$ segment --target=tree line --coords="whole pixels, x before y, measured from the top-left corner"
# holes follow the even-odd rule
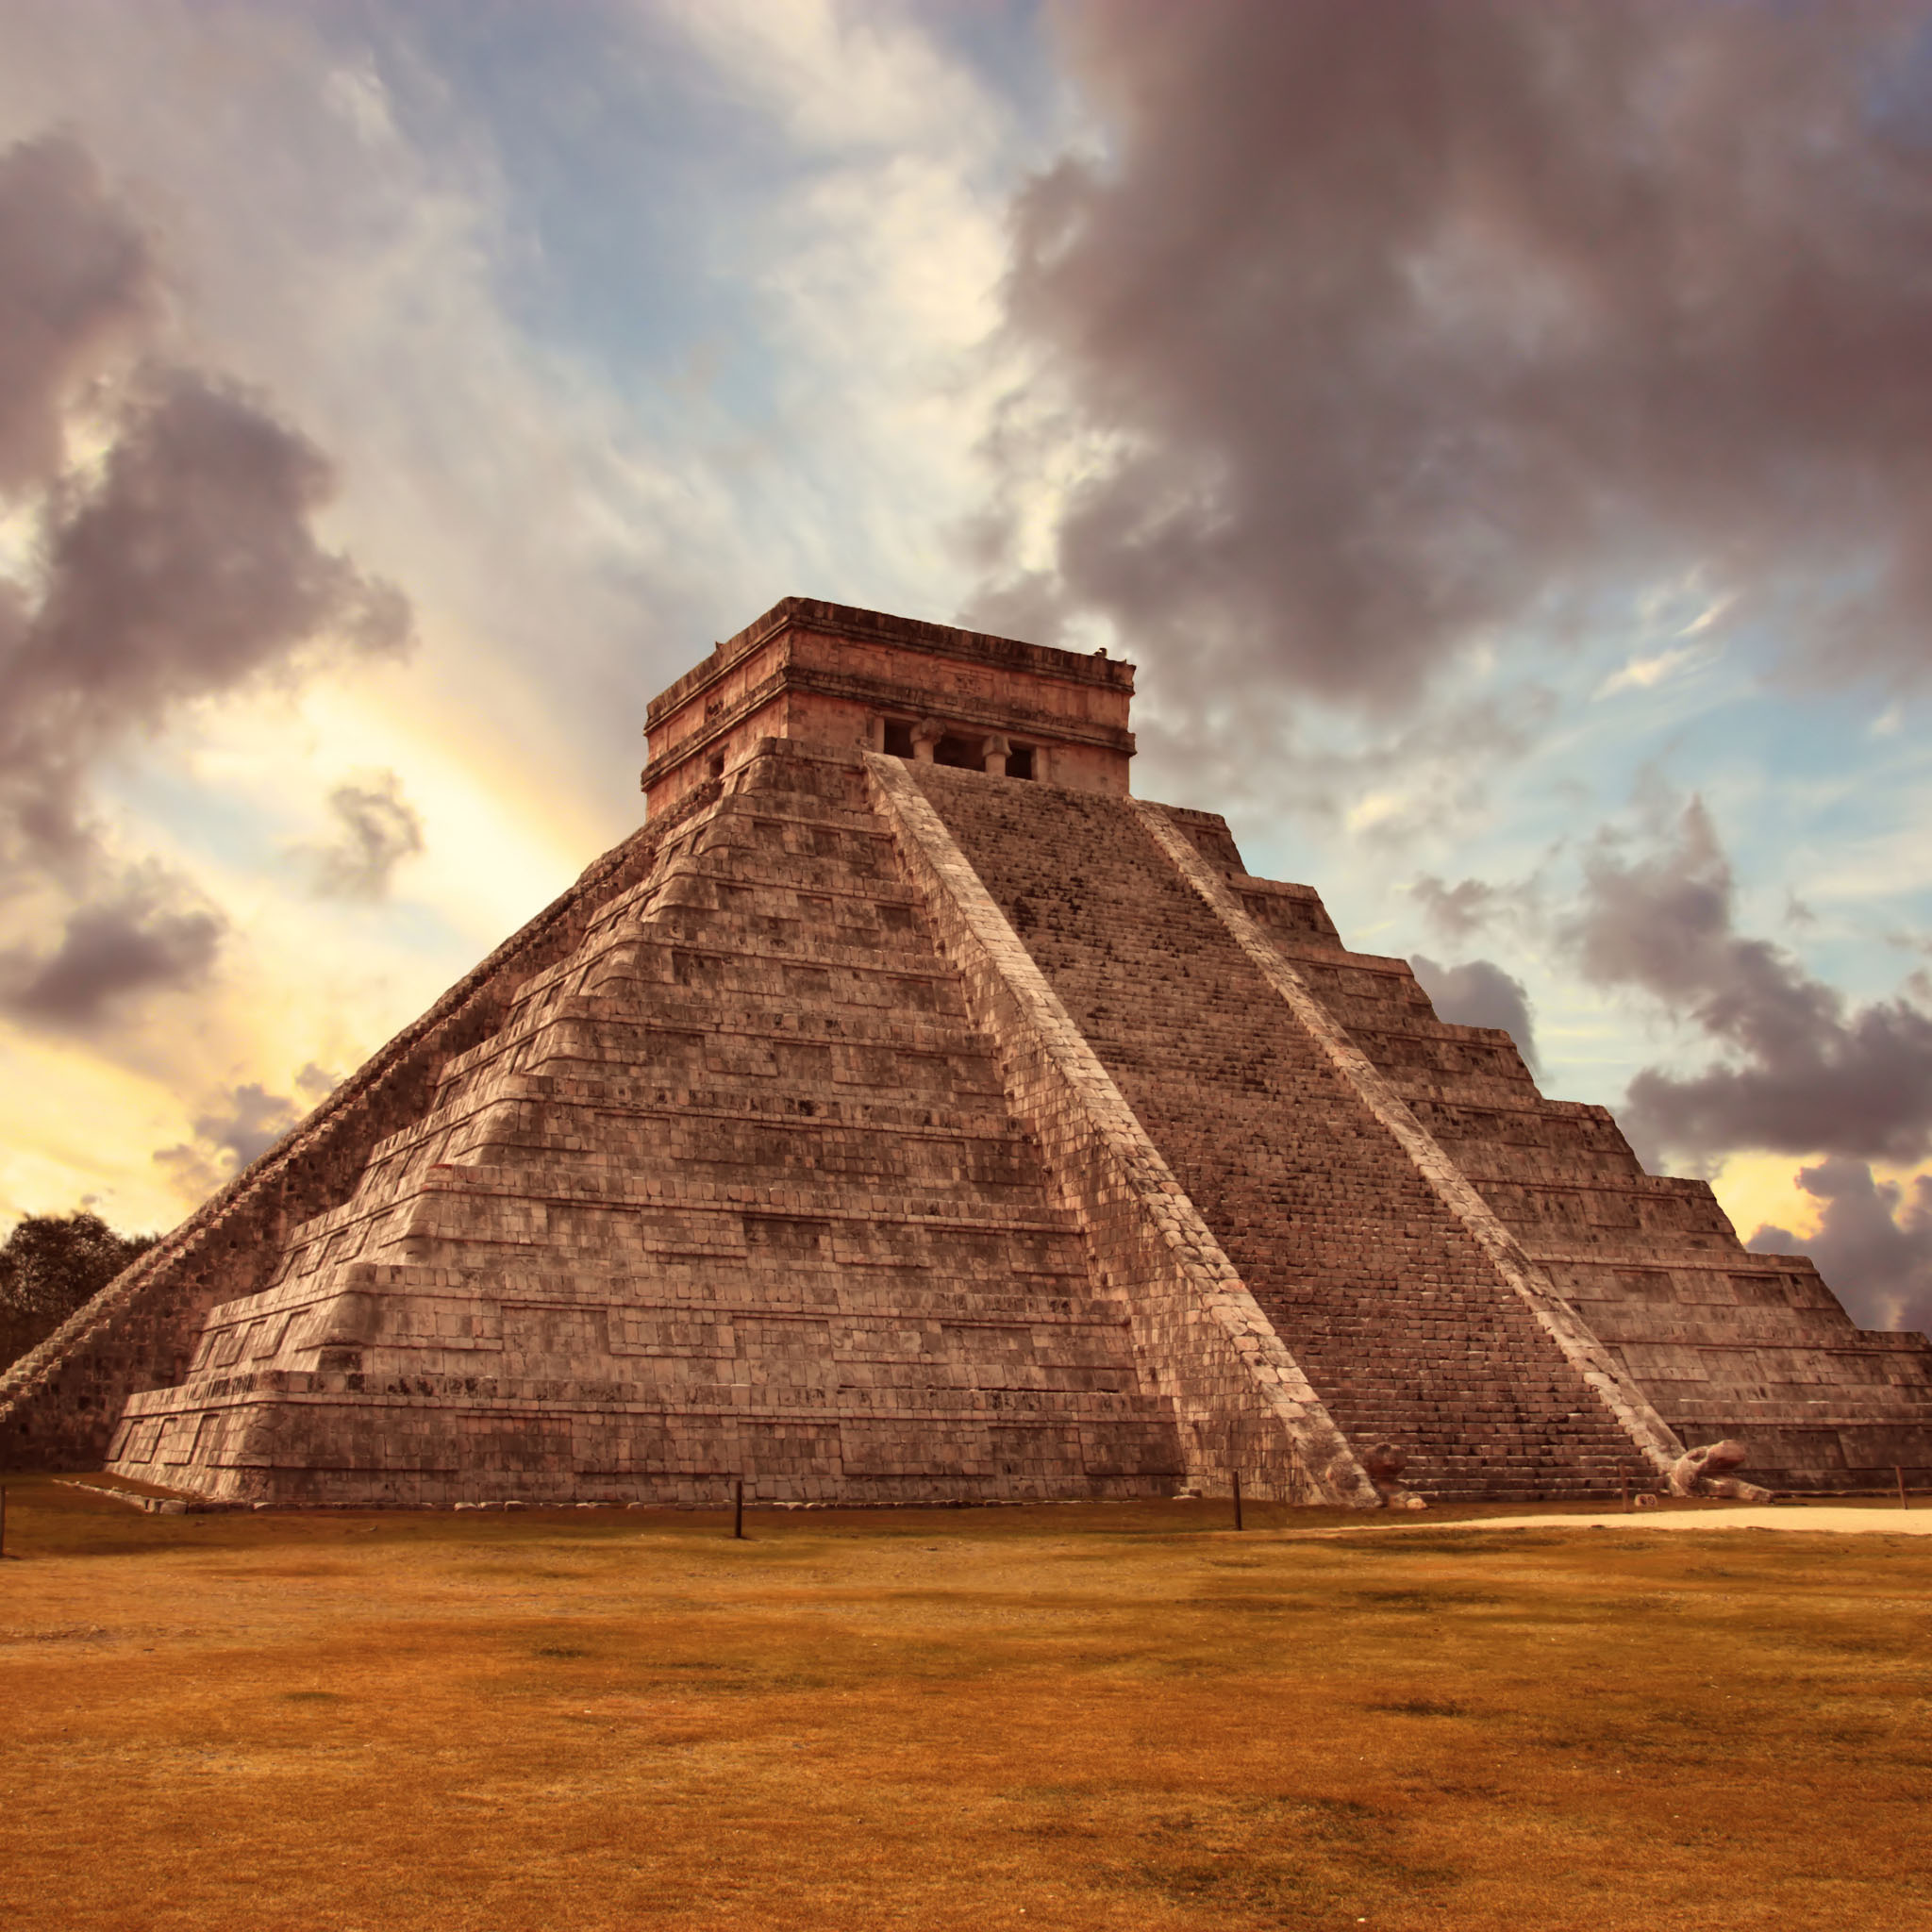
[[[156,1234],[125,1235],[113,1230],[96,1214],[84,1210],[66,1215],[30,1215],[18,1223],[0,1248],[0,1370],[29,1351],[159,1239]]]

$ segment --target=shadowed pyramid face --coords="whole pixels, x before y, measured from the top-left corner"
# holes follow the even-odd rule
[[[917,1502],[1160,1494],[1242,1479],[1250,1493],[1330,1502],[1616,1494],[1626,1474],[1664,1474],[1690,1445],[1787,1488],[1872,1487],[1932,1474],[1932,1351],[1915,1337],[1860,1334],[1803,1258],[1745,1254],[1705,1185],[1645,1175],[1604,1109],[1543,1099],[1505,1032],[1441,1024],[1405,962],[1347,952],[1311,889],[1251,877],[1220,819],[1127,796],[1129,665],[789,599],[653,704],[648,823],[367,1065],[274,1152],[113,1285],[0,1389],[0,1461],[115,1469],[227,1502],[718,1501],[741,1478],[755,1500]]]

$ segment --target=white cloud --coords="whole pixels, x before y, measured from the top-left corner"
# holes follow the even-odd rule
[[[942,547],[945,529],[977,506],[983,480],[976,457],[999,390],[1012,379],[990,353],[1006,258],[1005,212],[1018,160],[1012,116],[908,15],[809,1],[786,8],[694,0],[663,10],[709,65],[711,84],[792,142],[791,164],[721,247],[727,269],[750,290],[777,406],[762,467],[785,471],[752,492],[753,516],[777,518],[777,549],[816,580],[785,587],[933,616],[948,613],[966,586],[963,566]]]
[[[1736,593],[1725,593],[1713,599],[1705,609],[1684,625],[1676,634],[1681,637],[1690,637],[1700,635],[1707,630],[1732,608],[1738,600]]]
[[[776,8],[762,0],[665,0],[665,4],[638,9],[642,16],[671,21],[710,60],[720,86],[729,88],[750,108],[780,126],[802,155],[848,156],[859,150],[928,151],[938,142],[970,146],[988,120],[988,103],[966,71],[949,61],[911,16],[893,10],[820,0],[791,0]]]
[[[1592,695],[1597,701],[1625,691],[1649,690],[1709,661],[1712,654],[1702,646],[1685,646],[1633,658],[1598,685]],[[1678,635],[1690,635],[1689,628]]]

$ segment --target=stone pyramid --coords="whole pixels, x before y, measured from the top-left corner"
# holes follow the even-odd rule
[[[1542,1099],[1506,1033],[1441,1023],[1404,961],[1347,952],[1311,889],[1250,877],[1222,820],[1128,795],[1130,665],[793,598],[719,648],[651,706],[646,824],[0,1384],[0,1463],[109,1468],[215,1501],[323,1504],[718,1500],[734,1479],[762,1501],[883,1503],[1162,1495],[1242,1475],[1255,1493],[1374,1507],[1388,1491],[1387,1443],[1424,1498],[1603,1495],[1721,1436],[1746,1441],[1756,1479],[1783,1489],[1852,1490],[1932,1473],[1932,1350],[1923,1337],[1857,1331],[1806,1259],[1746,1253],[1705,1184],[1645,1175],[1604,1109]]]

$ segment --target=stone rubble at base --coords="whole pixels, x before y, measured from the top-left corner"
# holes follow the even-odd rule
[[[1923,1338],[1857,1331],[1805,1258],[1747,1254],[1704,1183],[1646,1176],[1604,1108],[1543,1100],[1506,1033],[1441,1023],[1405,962],[1347,952],[1312,890],[1249,876],[1223,820],[1128,797],[1130,665],[791,598],[654,702],[647,824],[0,1383],[0,1466],[96,1466],[228,1506],[717,1505],[736,1479],[760,1506],[991,1503],[1224,1492],[1236,1469],[1249,1496],[1326,1503],[1576,1497],[1663,1481],[1687,1447],[1739,1437],[1760,1483],[1821,1491],[1932,1478],[1932,1350]]]

